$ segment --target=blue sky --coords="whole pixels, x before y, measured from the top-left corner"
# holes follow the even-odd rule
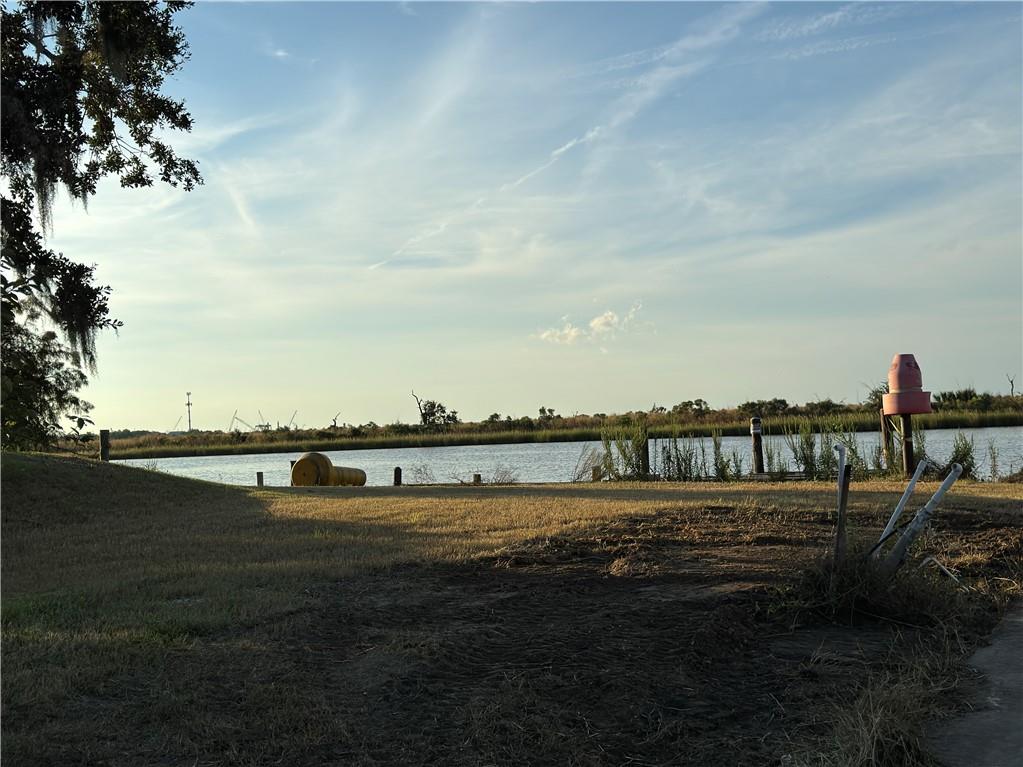
[[[111,306],[126,327],[99,343],[99,371],[87,390],[98,426],[169,429],[183,411],[185,390],[193,392],[195,427],[225,428],[235,410],[250,423],[260,410],[270,419],[322,427],[340,410],[340,422],[417,420],[411,388],[474,419],[501,414],[617,412],[701,397],[718,407],[766,397],[859,401],[897,352],[914,352],[931,390],[965,386],[1007,391],[1006,373],[1023,386],[1023,170],[1021,163],[1021,8],[1019,4],[497,4],[202,3],[179,15],[192,56],[168,90],[188,102],[196,130],[173,140],[183,154],[198,159],[207,184],[190,194],[168,188],[126,191],[105,183],[87,210],[60,202],[49,244],[98,267],[99,278],[114,288]]]

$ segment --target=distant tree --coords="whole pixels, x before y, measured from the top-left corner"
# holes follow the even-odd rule
[[[556,413],[554,409],[552,408],[541,406],[539,409],[539,413],[538,422],[541,427],[549,426],[555,419],[560,418]]]
[[[737,407],[738,412],[746,417],[761,416],[773,416],[784,415],[791,412],[791,408],[785,399],[777,398],[769,400],[760,400],[747,402],[743,403]]]
[[[431,400],[425,400],[416,395],[413,389],[412,395],[416,402],[420,413],[421,425],[428,427],[439,427],[457,424],[460,420],[456,410],[448,411],[446,407],[442,403]]]
[[[874,413],[878,413],[882,407],[882,401],[883,395],[889,393],[887,381],[883,381],[870,388],[862,404],[870,411]]]
[[[689,400],[678,403],[671,408],[671,413],[674,415],[689,418],[699,418],[706,415],[710,412],[710,408],[708,404],[705,400],[699,398],[694,400]]]
[[[809,402],[804,405],[803,409],[808,415],[821,416],[830,415],[845,409],[842,404],[836,403],[829,398],[813,402]]]
[[[3,354],[4,433],[12,435],[23,425],[26,435],[37,434],[39,424],[52,424],[52,408],[60,403],[74,409],[83,407],[74,392],[85,383],[83,369],[95,370],[95,342],[98,331],[118,328],[121,323],[109,315],[109,288],[94,284],[94,267],[79,264],[45,247],[31,217],[36,211],[43,234],[50,229],[52,204],[58,186],[62,186],[73,200],[86,204],[103,176],[115,175],[125,187],[151,186],[154,178],[189,189],[202,182],[195,162],[179,158],[161,137],[164,129],[190,130],[192,122],[182,103],[160,94],[164,79],[178,69],[188,54],[183,32],[173,24],[173,15],[189,4],[182,2],[30,2],[0,6],[3,33],[0,39],[0,171],[3,180],[0,249],[1,335],[20,344],[18,354]],[[52,323],[66,339],[66,346],[39,324],[43,319]],[[39,386],[39,374],[52,376],[47,385]],[[51,398],[32,400],[48,391]]]

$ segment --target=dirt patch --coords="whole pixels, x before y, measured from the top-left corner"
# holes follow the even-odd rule
[[[706,510],[668,509],[573,534],[532,540],[465,563],[409,565],[313,587],[316,606],[270,623],[233,631],[166,654],[155,665],[126,673],[90,698],[66,708],[68,741],[54,745],[45,760],[122,764],[410,764],[705,765],[774,764],[826,734],[821,711],[855,695],[865,672],[906,651],[917,638],[902,625],[862,620],[853,628],[786,612],[778,597],[826,547],[831,531],[824,515],[716,505]],[[972,566],[1008,572],[1019,553],[1019,522],[974,515],[950,515],[944,522],[944,551],[974,556]],[[70,733],[89,731],[88,752]],[[960,520],[968,534],[956,538]]]

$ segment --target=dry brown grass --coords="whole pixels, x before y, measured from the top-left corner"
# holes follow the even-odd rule
[[[618,763],[630,754],[703,756],[703,763],[785,752],[787,740],[805,737],[802,714],[817,705],[797,666],[778,662],[760,637],[792,618],[771,618],[766,585],[792,582],[827,544],[835,490],[827,484],[609,485],[251,490],[184,480],[153,472],[75,459],[4,455],[2,471],[2,531],[4,756],[19,764],[87,763],[136,764],[486,762]],[[1020,486],[962,483],[947,497],[930,546],[975,581],[1018,578]],[[903,489],[900,482],[854,484],[850,513],[852,532],[878,530]],[[730,680],[742,697],[716,702],[722,680]],[[773,694],[787,712],[766,710]],[[730,706],[745,713],[722,718],[721,706]],[[967,534],[941,534],[946,523]]]

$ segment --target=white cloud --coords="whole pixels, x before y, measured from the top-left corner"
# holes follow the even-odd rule
[[[603,343],[612,340],[632,327],[642,306],[639,302],[631,307],[625,315],[620,315],[612,310],[608,310],[592,318],[584,328],[574,325],[567,316],[562,318],[562,327],[551,328],[534,335],[537,339],[555,344],[570,345],[583,341],[594,343]],[[607,353],[607,348],[601,347],[601,353]]]

